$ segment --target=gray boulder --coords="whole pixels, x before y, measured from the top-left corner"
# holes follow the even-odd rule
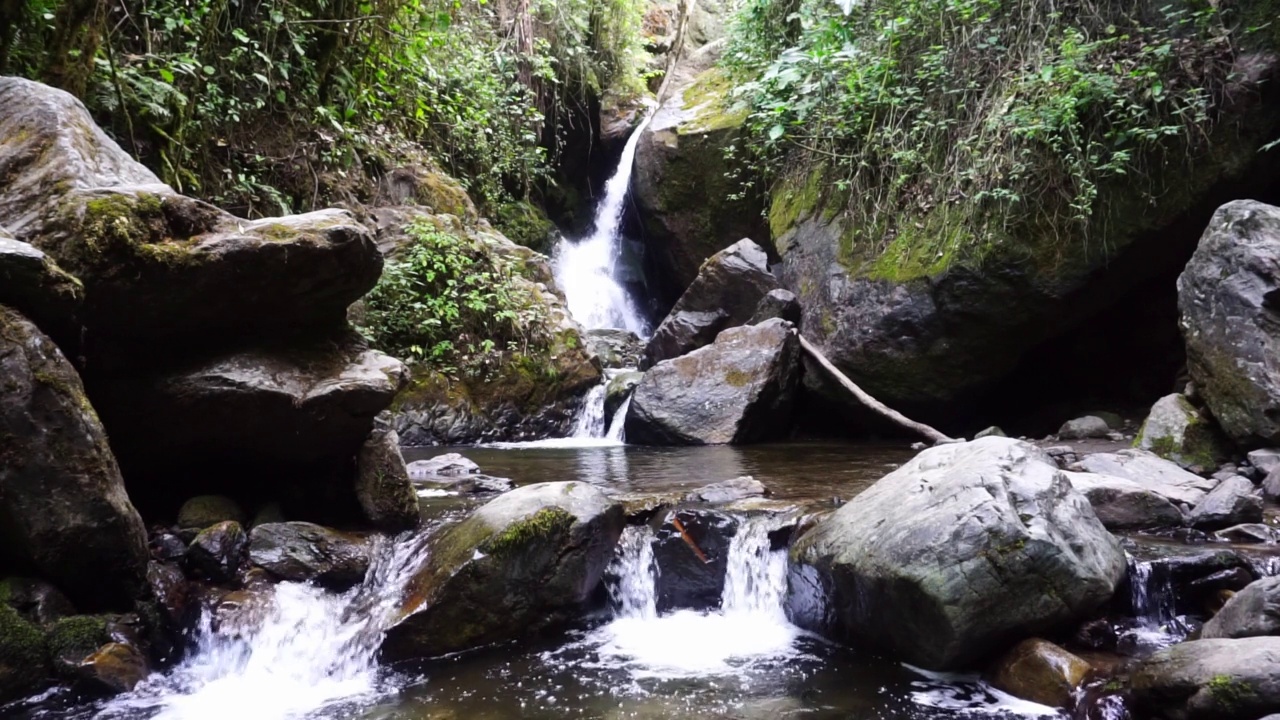
[[[248,548],[249,560],[254,564],[265,569],[279,579],[296,582],[309,581],[339,591],[352,587],[363,580],[370,563],[370,549],[365,539],[306,522],[267,523],[256,527],[250,532]]]
[[[1214,468],[1226,455],[1214,424],[1199,412],[1184,395],[1172,394],[1159,399],[1152,407],[1137,436],[1136,445],[1139,449],[1151,451],[1184,467]]]
[[[0,226],[0,304],[7,305],[28,317],[47,334],[59,342],[65,351],[79,343],[75,317],[83,297],[83,287],[79,281],[59,268],[46,254],[29,244],[12,239]]]
[[[1201,633],[1201,639],[1233,638],[1280,635],[1280,575],[1255,581],[1231,597],[1216,615],[1205,624]]]
[[[1106,438],[1110,432],[1107,422],[1101,418],[1094,416],[1083,416],[1066,422],[1057,433],[1059,438],[1065,440],[1072,440]]]
[[[1263,523],[1243,523],[1215,531],[1214,536],[1222,540],[1237,543],[1280,543],[1280,528],[1275,528]]]
[[[714,344],[660,363],[648,371],[635,389],[625,423],[627,442],[655,445],[750,443],[784,436],[790,430],[790,416],[798,374],[799,341],[791,324],[775,318],[758,325],[732,328],[721,333]]]
[[[500,493],[513,489],[515,484],[509,479],[490,476],[482,473],[478,465],[458,453],[447,453],[428,459],[415,461],[407,465],[407,472],[415,487],[422,487],[447,490],[453,492],[467,494]]]
[[[370,526],[389,532],[399,532],[417,527],[421,520],[417,497],[410,480],[400,447],[398,434],[388,426],[387,422],[380,420],[359,451],[355,484],[356,497],[364,517]]]
[[[530,635],[573,618],[598,585],[625,523],[622,506],[591,485],[577,481],[529,485],[496,498],[435,539],[425,565],[417,570],[400,603],[401,622],[387,632],[381,648],[381,655],[388,660],[429,657]]]
[[[1074,489],[1088,499],[1100,521],[1109,530],[1126,530],[1146,528],[1177,527],[1183,524],[1183,512],[1167,498],[1128,479],[1090,473],[1065,472]]]
[[[767,255],[760,246],[748,239],[743,239],[709,258],[702,266],[694,280],[680,297],[666,319],[657,328],[645,349],[641,367],[648,368],[661,361],[681,356],[713,342],[721,330],[748,323],[766,294],[779,287],[777,279],[769,272]]]
[[[1201,238],[1197,249],[1178,280],[1178,301],[1191,379],[1221,428],[1235,441],[1247,444],[1280,444],[1280,367],[1272,361],[1280,351],[1280,331],[1274,321],[1280,290],[1280,209],[1254,201],[1242,200],[1225,204],[1217,210]]]
[[[644,346],[643,341],[635,334],[627,330],[610,328],[589,329],[583,333],[583,340],[589,350],[599,358],[602,367],[613,369],[634,368],[639,365]]]
[[[1268,448],[1250,451],[1247,455],[1248,462],[1263,476],[1266,476],[1280,468],[1280,449]]]
[[[1263,515],[1263,503],[1260,494],[1249,480],[1240,476],[1235,476],[1222,482],[1200,501],[1187,516],[1188,524],[1198,529],[1215,530],[1242,523],[1261,522]]]
[[[430,477],[460,477],[480,473],[480,468],[476,463],[458,453],[446,453],[427,459],[415,461],[407,465],[407,471],[411,479],[416,480],[426,479]]]
[[[143,588],[147,561],[146,534],[141,518],[130,501],[103,427],[84,393],[81,380],[54,343],[24,317],[0,305],[0,441],[0,549],[0,563],[7,567],[30,567],[65,591],[81,609],[128,608]]]
[[[1139,663],[1130,676],[1131,699],[1140,717],[1154,716],[1180,720],[1252,720],[1280,710],[1280,637],[1253,637],[1236,639],[1206,639],[1180,643],[1159,651]]]
[[[1211,490],[1216,486],[1217,482],[1188,472],[1173,462],[1163,459],[1148,451],[1129,449],[1111,453],[1100,453],[1088,455],[1071,465],[1071,470],[1123,478],[1133,481],[1144,488],[1174,502],[1194,506]]]
[[[1273,501],[1280,500],[1280,470],[1276,470],[1268,474],[1264,479],[1261,486],[1262,491],[1265,499]]]
[[[717,504],[726,504],[749,498],[764,497],[770,494],[766,486],[760,481],[749,475],[745,475],[736,478],[706,485],[696,489],[687,494],[685,498],[687,502],[699,502]]]
[[[1053,461],[1033,445],[1006,438],[992,437],[928,449],[821,521],[792,546],[789,606],[797,623],[837,638],[873,647],[909,663],[933,670],[966,667],[1008,643],[1080,620],[1108,601],[1127,571],[1124,551]]]
[[[798,300],[792,291],[781,288],[770,291],[761,299],[754,313],[746,324],[757,324],[773,318],[779,318],[799,327],[802,319],[802,310]]]

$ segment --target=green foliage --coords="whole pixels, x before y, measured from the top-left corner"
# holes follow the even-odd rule
[[[1231,44],[1220,12],[1199,0],[1160,7],[1117,0],[1072,0],[1055,4],[1028,0],[750,0],[737,15],[723,63],[739,82],[738,98],[750,107],[748,147],[729,150],[753,158],[753,173],[769,182],[804,180],[816,166],[824,168],[827,202],[849,214],[846,261],[877,260],[871,272],[934,272],[957,260],[976,259],[994,243],[1012,237],[1064,247],[1086,247],[1108,220],[1099,200],[1108,183],[1121,183],[1150,199],[1162,191],[1150,168],[1189,161],[1202,148],[1230,65]]]
[[[501,256],[488,250],[479,239],[443,230],[425,221],[409,227],[412,240],[384,269],[381,280],[365,299],[366,317],[362,331],[378,347],[398,357],[425,364],[442,373],[484,377],[513,360],[544,351],[555,340],[548,336],[544,305],[535,295],[532,284],[518,281],[516,269]]]
[[[496,2],[451,0],[266,0],[257,4],[223,0],[111,0],[107,12],[88,21],[96,40],[87,67],[93,72],[82,98],[125,146],[154,167],[168,184],[250,215],[278,213],[370,193],[367,178],[398,158],[423,150],[440,161],[485,206],[523,197],[548,178],[548,167],[561,143],[558,127],[548,132],[547,115],[586,105],[588,97],[606,87],[638,87],[641,0],[500,0]],[[44,46],[58,36],[62,8],[94,0],[27,0],[20,16],[0,33],[0,70],[55,81]]]

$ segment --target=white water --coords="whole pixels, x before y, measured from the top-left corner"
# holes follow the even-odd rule
[[[261,608],[217,622],[206,614],[197,630],[197,648],[186,661],[167,673],[152,675],[131,692],[117,697],[98,710],[96,719],[151,717],[157,720],[289,719],[302,717],[351,716],[352,710],[384,692],[375,657],[382,635],[396,617],[396,602],[422,556],[425,535],[376,544],[373,563],[363,584],[341,595],[302,583],[281,583],[263,591]]]
[[[804,654],[795,644],[803,633],[786,619],[782,604],[786,586],[786,551],[771,551],[768,533],[772,528],[769,518],[747,518],[733,538],[728,551],[728,572],[719,611],[681,610],[661,615],[655,611],[655,588],[657,572],[651,546],[655,535],[647,528],[628,528],[610,572],[620,579],[611,589],[615,610],[614,620],[588,635],[585,644],[594,646],[601,662],[627,669],[633,678],[696,678],[719,675],[738,675],[760,665],[799,657]]]
[[[628,139],[614,175],[606,183],[604,196],[596,211],[593,231],[588,237],[577,240],[562,239],[553,251],[553,269],[557,283],[565,293],[569,311],[576,321],[588,329],[619,328],[628,330],[643,338],[647,336],[649,326],[618,278],[618,264],[622,250],[620,228],[630,184],[637,144],[650,119],[646,118]]]

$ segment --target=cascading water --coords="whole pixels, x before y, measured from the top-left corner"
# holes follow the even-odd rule
[[[643,338],[648,334],[648,324],[619,280],[619,261],[622,250],[621,222],[624,212],[637,145],[649,120],[647,116],[628,139],[614,175],[606,183],[604,196],[596,211],[593,231],[588,237],[577,240],[561,239],[553,253],[553,269],[557,283],[565,293],[569,311],[577,322],[588,329],[609,328],[625,329]]]
[[[93,709],[87,716],[107,720],[144,717],[159,720],[187,720],[239,718],[348,717],[353,709],[384,690],[375,658],[382,634],[396,619],[396,603],[413,571],[422,561],[426,533],[394,541],[375,541],[373,561],[362,585],[340,595],[305,583],[281,583],[263,591],[263,595],[235,616],[203,617],[196,633],[197,648],[187,660],[168,672],[151,676],[133,690]]]

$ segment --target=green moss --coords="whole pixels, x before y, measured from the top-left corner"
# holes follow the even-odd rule
[[[552,539],[568,531],[575,521],[575,517],[567,511],[558,507],[543,508],[530,517],[512,523],[500,533],[491,537],[482,544],[481,548],[483,552],[497,556],[523,548],[534,542]]]
[[[692,121],[681,126],[679,130],[680,134],[693,133],[705,133],[737,129],[743,125],[750,113],[750,109],[745,105],[730,105],[730,94],[734,86],[732,79],[719,68],[713,68],[700,75],[691,86],[685,89],[682,98],[684,109],[695,113]]]
[[[1252,687],[1246,684],[1238,682],[1226,675],[1216,675],[1207,683],[1206,687],[1213,698],[1223,709],[1230,710],[1240,707],[1245,700],[1252,697],[1256,694]]]
[[[812,169],[801,183],[795,184],[784,182],[779,184],[772,194],[768,217],[771,235],[775,240],[780,238],[793,228],[801,221],[814,213],[823,199],[822,187],[826,184],[824,166],[818,165]],[[836,208],[835,203],[829,204]]]
[[[21,692],[28,685],[39,681],[47,664],[45,637],[38,627],[21,616],[16,610],[5,603],[0,603],[0,669],[8,669],[13,676],[6,678],[6,673],[0,673],[0,700],[12,691]],[[6,681],[12,682],[14,687],[5,687]]]
[[[111,640],[107,627],[106,617],[100,616],[78,615],[61,619],[52,625],[48,634],[48,645],[50,653],[55,660],[68,663],[77,663]]]
[[[494,222],[498,229],[511,240],[520,245],[545,254],[549,251],[549,241],[555,226],[542,210],[527,201],[513,201],[498,206],[494,211]]]

